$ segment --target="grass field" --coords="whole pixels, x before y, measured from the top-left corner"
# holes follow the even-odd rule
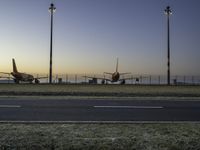
[[[140,85],[61,85],[55,84],[57,85],[39,84],[40,85],[32,84],[0,84],[0,95],[54,95],[75,96],[134,96],[169,96],[190,97],[200,97],[200,86],[174,86],[154,85],[150,86]]]
[[[137,150],[190,150],[188,149],[195,150],[200,149],[200,124],[106,124],[108,125],[102,124],[31,124],[0,124],[0,149],[24,149],[35,150],[42,149],[47,150],[52,149],[52,150],[56,149],[60,150],[67,149],[74,150],[72,149],[97,150],[111,149],[116,150],[127,150],[125,149]]]

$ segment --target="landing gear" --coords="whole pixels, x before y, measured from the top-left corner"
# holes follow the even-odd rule
[[[19,84],[19,80],[15,79],[14,78],[14,82],[17,84]]]

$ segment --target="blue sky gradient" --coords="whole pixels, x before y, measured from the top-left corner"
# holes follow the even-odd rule
[[[164,10],[168,4],[171,6],[173,13],[170,18],[171,32],[171,69],[172,75],[200,75],[200,71],[199,67],[200,61],[200,33],[199,0],[103,0],[53,0],[57,9],[54,16],[53,63],[53,73],[75,73],[100,74],[105,71],[115,72],[116,58],[119,57],[119,72],[131,72],[135,74],[165,75],[167,72],[167,19],[164,14]],[[0,41],[1,41],[0,48],[1,53],[0,66],[0,71],[8,72],[12,71],[11,59],[15,58],[19,70],[32,73],[49,73],[50,15],[48,9],[52,1],[48,0],[1,0],[0,17],[0,34],[1,32]]]

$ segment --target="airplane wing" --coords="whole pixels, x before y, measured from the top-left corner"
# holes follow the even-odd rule
[[[98,77],[85,76],[81,76],[85,78],[96,79],[108,81],[111,81],[111,79]]]
[[[131,77],[127,78],[122,78],[118,80],[122,83],[120,84],[125,84],[125,81],[128,80],[136,80],[134,81],[139,82],[140,78],[138,77]]]
[[[47,76],[45,77],[38,77],[34,78],[36,84],[39,84],[40,83],[39,79],[49,78]]]
[[[123,78],[119,79],[119,81],[129,80],[133,80],[133,79],[137,81],[139,81],[143,79],[143,78],[147,78],[148,77],[144,77],[140,76],[141,77],[135,77]]]
[[[42,79],[49,78],[47,76],[45,77],[37,77],[34,79]]]
[[[136,79],[138,78],[133,78],[129,77],[131,78],[122,78],[118,80],[120,81],[129,80]]]
[[[3,78],[6,79],[4,78],[9,79],[15,79],[13,77],[1,76],[0,77],[1,78]]]
[[[10,76],[0,76],[0,78],[13,79],[15,78],[11,77],[10,78],[11,73],[4,72],[0,72],[0,74],[5,74]]]
[[[112,75],[114,73],[104,72],[104,74],[107,74]]]
[[[123,75],[132,74],[129,72],[125,73],[120,73],[118,74]]]
[[[12,73],[0,72],[0,74],[6,74],[10,75]]]

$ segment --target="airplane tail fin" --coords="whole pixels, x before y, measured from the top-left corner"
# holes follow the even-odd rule
[[[117,73],[118,71],[118,57],[117,59],[116,70]]]
[[[15,61],[15,59],[12,59],[13,67],[13,72],[16,72],[14,73],[18,72]]]

